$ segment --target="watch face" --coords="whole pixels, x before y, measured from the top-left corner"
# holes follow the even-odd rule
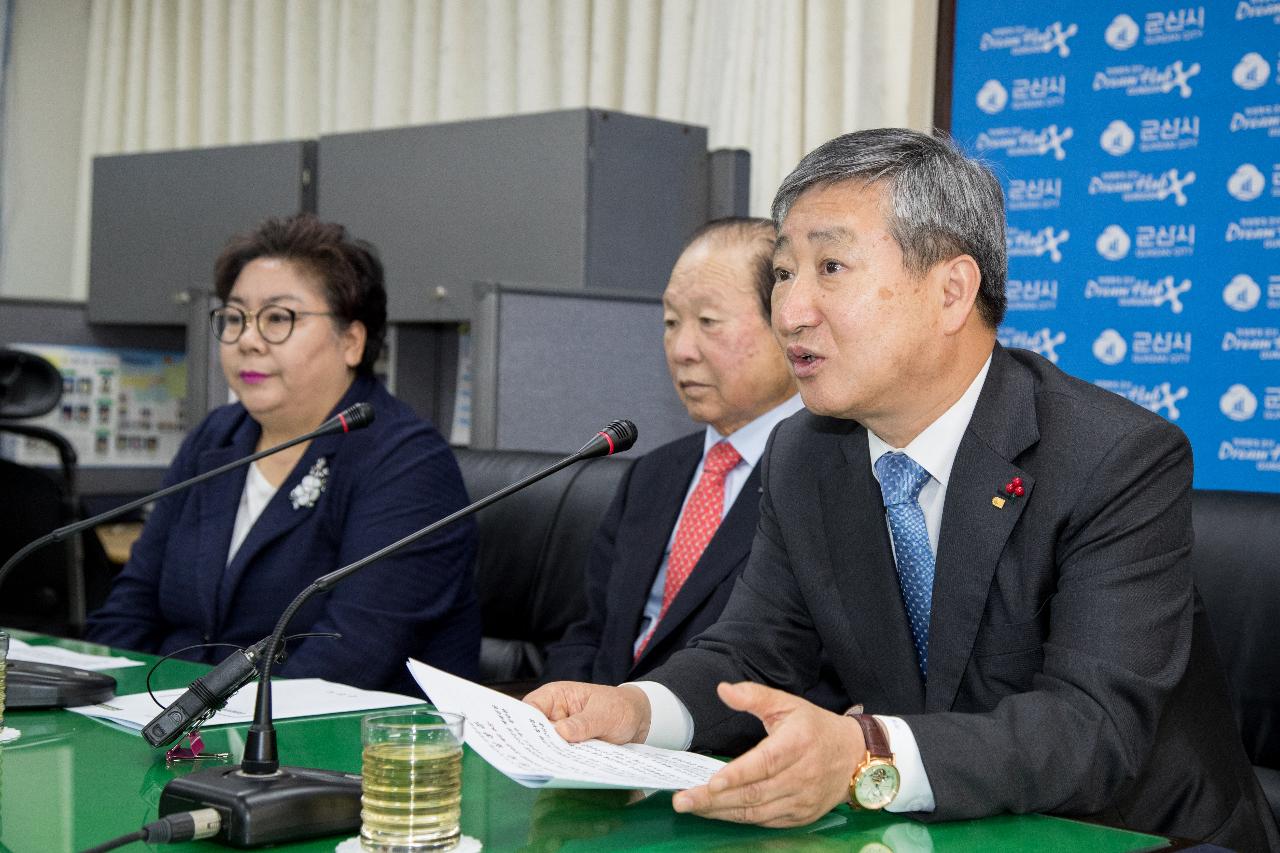
[[[854,792],[858,805],[868,809],[880,809],[892,802],[899,788],[900,780],[897,768],[889,763],[873,759],[858,775],[854,784]]]

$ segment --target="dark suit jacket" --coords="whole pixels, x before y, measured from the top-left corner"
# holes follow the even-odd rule
[[[225,561],[248,467],[216,477],[158,502],[103,608],[89,619],[88,639],[119,647],[162,654],[205,641],[247,646],[267,636],[289,602],[317,577],[372,553],[468,503],[456,460],[440,435],[373,379],[357,378],[335,411],[364,400],[374,405],[375,421],[364,430],[316,438],[258,518],[229,566]],[[317,676],[344,683],[420,695],[404,665],[410,655],[469,678],[478,672],[480,619],[472,582],[474,527],[469,520],[401,550],[347,578],[328,593],[315,596],[294,616],[288,632],[338,632],[341,640],[315,638],[289,644],[289,657],[278,672],[287,677]],[[252,453],[261,430],[240,404],[215,409],[185,440],[165,479],[170,484]],[[330,472],[325,488],[313,505],[294,508],[289,494],[322,456]],[[227,648],[212,648],[183,655],[212,663],[227,657]]]
[[[703,430],[650,451],[630,468],[594,538],[586,572],[588,611],[585,617],[568,628],[563,638],[550,648],[543,675],[545,680],[573,680],[613,684],[642,677],[717,619],[747,559],[758,520],[760,473],[756,466],[638,661],[633,664],[633,645],[640,629],[644,607],[704,446]]]
[[[1275,830],[1232,721],[1224,682],[1189,573],[1191,453],[1182,431],[1152,413],[1064,373],[1037,355],[995,347],[990,371],[950,473],[936,562],[927,687],[918,675],[877,484],[871,471],[865,429],[856,423],[800,413],[778,427],[764,458],[761,522],[750,560],[719,622],[650,677],[674,689],[695,718],[695,745],[712,747],[742,723],[714,697],[716,682],[749,679],[800,693],[816,678],[819,652],[826,651],[850,696],[873,712],[903,716],[916,737],[938,808],[924,819],[972,818],[1006,811],[1091,816],[1107,823],[1254,850],[1275,841]],[[1026,494],[997,508],[991,500],[1014,475],[1023,478]]]

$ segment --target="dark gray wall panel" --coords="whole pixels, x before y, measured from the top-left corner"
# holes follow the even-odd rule
[[[170,326],[142,328],[122,325],[88,325],[84,303],[25,300],[0,300],[0,345],[23,342],[49,344],[153,349],[179,351],[185,348],[184,328],[176,323]]]
[[[471,282],[509,280],[545,283],[581,283],[583,276],[586,183],[587,111],[579,110],[327,136],[319,140],[320,216],[343,223],[379,248],[387,273],[392,320],[461,320],[471,316]]]
[[[744,149],[719,149],[708,153],[708,201],[707,220],[733,216],[744,217],[749,216],[750,188],[750,152]]]
[[[566,452],[577,450],[596,431],[613,419],[626,418],[635,422],[640,432],[636,452],[643,452],[699,428],[689,419],[672,386],[663,356],[660,302],[656,299],[611,299],[603,297],[498,291],[486,299],[498,299],[496,338],[496,448]],[[488,334],[478,319],[472,334]],[[482,416],[478,399],[472,411],[476,420]],[[479,383],[484,366],[478,363],[474,372]],[[477,358],[482,358],[483,341],[476,341]]]
[[[391,319],[409,322],[461,321],[473,316],[475,282],[518,282],[574,289],[660,293],[684,239],[706,219],[708,188],[705,128],[600,111],[574,110],[327,136],[318,143],[319,209],[321,216],[342,222],[379,248],[387,269]]]
[[[591,124],[585,287],[661,294],[684,243],[697,227],[707,221],[708,173],[707,129],[617,113],[593,112]]]
[[[315,142],[290,142],[97,157],[94,161],[88,316],[93,323],[184,324],[187,308],[174,300],[175,294],[194,288],[212,289],[213,262],[230,236],[250,229],[267,216],[288,215],[315,208],[311,189]]]

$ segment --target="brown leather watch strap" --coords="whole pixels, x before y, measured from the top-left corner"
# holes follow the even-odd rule
[[[858,722],[862,729],[867,752],[870,757],[892,760],[893,755],[890,749],[887,735],[879,721],[872,715],[859,713],[854,708],[844,713]]]

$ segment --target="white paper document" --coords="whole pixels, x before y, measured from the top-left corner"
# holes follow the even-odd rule
[[[680,790],[704,784],[724,763],[708,756],[635,744],[617,745],[598,740],[572,744],[561,738],[544,715],[529,704],[411,659],[409,670],[437,709],[465,715],[465,743],[502,774],[527,787],[570,788],[611,788]]]
[[[53,664],[87,670],[98,671],[138,666],[143,666],[143,662],[120,656],[108,656],[82,653],[51,645],[33,645],[16,638],[11,638],[7,658],[11,660]]]
[[[422,699],[391,693],[365,690],[320,679],[272,679],[272,716],[275,721],[306,716],[373,710],[421,703]],[[140,732],[162,709],[145,693],[118,696],[97,705],[68,708],[73,712],[113,722]],[[257,690],[254,682],[234,695],[225,707],[202,726],[251,723],[253,719]],[[164,706],[168,706],[184,692],[186,688],[156,691],[155,696]]]

